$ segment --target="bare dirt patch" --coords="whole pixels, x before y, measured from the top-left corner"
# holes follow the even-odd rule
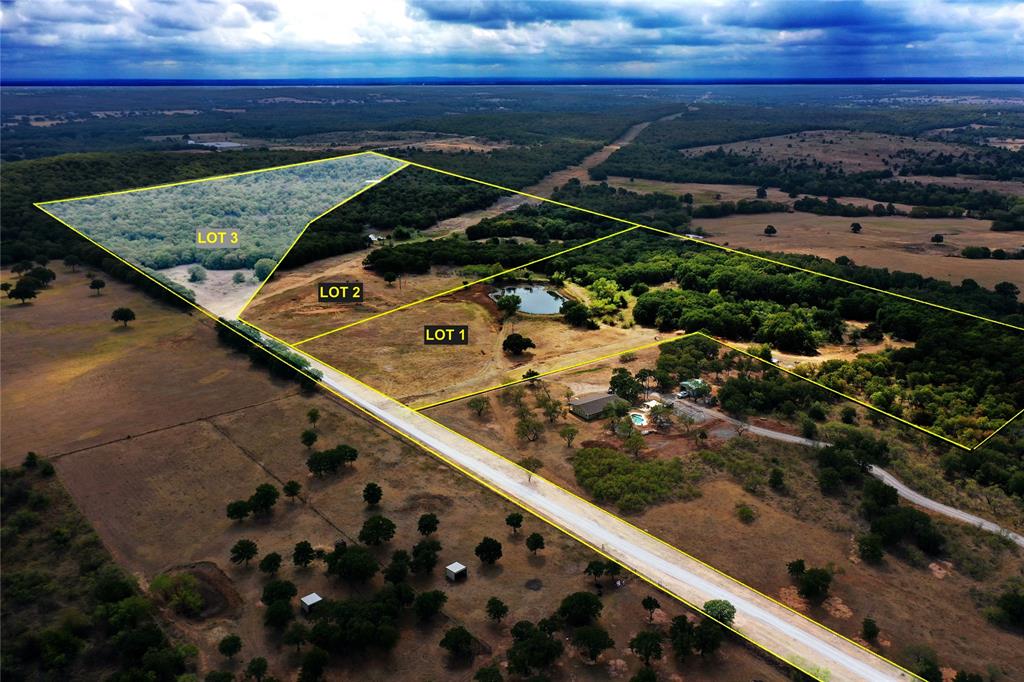
[[[253,279],[252,269],[228,270],[207,270],[205,280],[200,282],[189,282],[189,269],[193,265],[181,265],[158,271],[158,273],[173,281],[186,287],[194,292],[196,303],[220,317],[234,319],[243,308],[248,300],[259,287],[259,282]],[[233,282],[233,276],[238,272],[246,279],[241,283]]]

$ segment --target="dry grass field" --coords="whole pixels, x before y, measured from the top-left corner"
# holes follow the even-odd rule
[[[887,134],[838,130],[810,130],[797,133],[760,138],[721,145],[688,148],[682,152],[688,155],[699,155],[722,148],[726,151],[744,155],[754,155],[770,161],[800,161],[813,163],[820,161],[840,167],[848,173],[888,169],[901,163],[895,152],[910,148],[922,153],[933,152],[959,154],[969,151],[968,147],[931,140],[927,140]]]
[[[145,586],[161,571],[187,571],[197,575],[211,605],[205,617],[189,620],[166,611],[173,633],[198,645],[200,672],[225,667],[241,672],[242,663],[226,664],[215,648],[225,634],[238,632],[245,643],[240,660],[265,655],[278,678],[291,679],[299,657],[264,628],[259,594],[266,579],[255,569],[230,565],[228,550],[240,537],[254,538],[262,553],[277,551],[287,556],[299,539],[327,548],[337,539],[354,537],[368,513],[359,496],[366,482],[376,481],[385,489],[380,511],[398,524],[397,538],[375,552],[382,559],[416,541],[415,521],[422,512],[440,515],[441,564],[460,559],[471,567],[469,582],[446,586],[440,574],[414,579],[415,590],[445,588],[449,597],[443,616],[427,627],[404,620],[401,641],[391,655],[332,666],[329,679],[394,680],[469,680],[476,668],[500,657],[509,643],[511,622],[550,615],[565,594],[593,588],[581,570],[594,555],[567,537],[531,518],[523,530],[543,532],[547,547],[533,558],[503,522],[511,507],[429,455],[414,448],[324,394],[301,395],[291,383],[273,381],[265,372],[250,368],[247,359],[218,345],[210,322],[153,303],[133,289],[109,282],[104,295],[92,301],[81,275],[66,275],[31,306],[4,306],[4,465],[15,465],[30,448],[54,460],[59,477],[115,558]],[[625,644],[647,621],[639,602],[652,591],[634,578],[620,588],[605,589],[603,623],[617,644],[595,666],[586,665],[570,649],[551,674],[554,680],[595,680],[629,676],[641,666]],[[677,674],[688,680],[785,680],[785,673],[744,646],[728,643],[716,657],[680,665],[669,661],[656,664],[662,676]],[[361,452],[358,461],[338,476],[315,481],[304,467],[307,451],[298,439],[310,408],[320,409],[318,448],[349,442]],[[260,482],[280,483],[289,479],[299,480],[305,487],[300,501],[280,500],[271,518],[235,523],[224,516],[226,502],[248,496]],[[287,562],[280,575],[295,582],[303,595],[312,589],[335,599],[365,593],[381,583],[354,589],[323,575],[320,568],[296,569]],[[463,623],[484,646],[471,667],[452,666],[437,645],[443,632],[454,623]],[[501,540],[505,555],[495,568],[482,570],[472,550],[485,533]],[[498,627],[486,620],[483,605],[491,595],[511,605],[510,619]],[[120,305],[130,306],[139,317],[135,330],[117,332],[108,310]],[[685,612],[682,606],[659,594],[665,612],[656,614],[660,622]],[[96,423],[96,433],[79,434],[82,424]],[[82,364],[91,352],[100,360]]]
[[[404,277],[390,285],[378,274],[362,266],[365,251],[314,262],[298,269],[275,274],[241,315],[243,319],[289,342],[297,342],[323,332],[329,331],[421,299],[462,285],[465,279],[452,269],[435,267],[430,274]],[[319,282],[361,282],[364,287],[364,303],[322,303],[318,301],[317,290]]]
[[[203,416],[236,410],[297,392],[294,383],[253,380],[262,372],[251,368],[247,359],[217,345],[213,325],[198,313],[186,313],[153,301],[130,287],[109,279],[101,297],[94,295],[83,272],[71,273],[51,264],[57,273],[56,282],[26,306],[4,297],[0,301],[2,307],[3,405],[0,439],[4,465],[19,461],[29,449],[46,456],[83,448],[195,420]],[[115,308],[124,306],[131,308],[138,318],[127,328],[109,318]],[[4,281],[12,281],[5,271]],[[173,350],[173,361],[166,354]]]
[[[883,630],[876,650],[898,662],[908,663],[909,647],[924,645],[936,650],[944,667],[1002,671],[1003,679],[1021,679],[1024,658],[1017,636],[987,623],[975,601],[975,593],[990,590],[1024,570],[1021,554],[1001,544],[994,536],[936,519],[961,552],[989,563],[991,572],[979,581],[961,572],[956,565],[940,561],[915,565],[890,555],[880,567],[866,566],[857,555],[855,537],[863,528],[856,499],[823,497],[818,488],[811,451],[802,446],[735,438],[735,430],[712,420],[690,428],[692,434],[703,428],[710,436],[702,445],[677,422],[667,433],[648,435],[641,459],[681,458],[688,478],[679,499],[659,504],[626,518],[638,526],[849,637],[858,638],[862,619],[873,617]],[[590,445],[616,446],[622,441],[609,433],[605,421],[584,422],[569,414],[547,428],[535,443],[515,437],[515,409],[496,391],[488,395],[489,407],[481,419],[461,401],[430,409],[428,415],[514,460],[532,457],[543,462],[538,474],[584,497],[589,496],[576,482],[572,464],[573,449]],[[800,600],[786,571],[786,563],[800,557],[812,566],[831,566],[836,572],[830,599],[818,607]],[[561,397],[567,387],[578,394],[602,390],[617,362],[609,362],[543,380],[553,396]],[[751,488],[751,476],[777,465],[785,471],[785,491],[774,493],[763,483]],[[581,429],[573,448],[568,448],[556,431],[567,422]],[[724,470],[718,470],[699,454],[702,448],[724,456]],[[736,508],[743,503],[755,510],[756,518],[750,525],[739,521]],[[775,430],[794,430],[792,426],[757,422]],[[526,405],[533,406],[532,389],[527,389]],[[642,354],[631,371],[648,361]]]
[[[488,298],[489,286],[477,285],[468,290],[406,309],[304,344],[303,351],[397,399],[413,406],[426,405],[521,378],[527,370],[542,372],[617,353],[664,338],[657,331],[637,326],[630,328],[603,326],[598,330],[583,330],[568,326],[560,317],[520,314],[503,322],[493,302]],[[424,325],[468,325],[469,345],[424,345]],[[502,351],[502,343],[512,332],[531,338],[536,346],[517,357]]]
[[[1016,250],[1023,246],[1021,235],[1011,232],[992,232],[988,221],[965,219],[914,219],[901,216],[850,218],[799,213],[777,213],[754,215],[735,215],[717,219],[696,220],[693,225],[705,228],[711,241],[728,246],[754,250],[810,254],[833,260],[845,255],[859,265],[916,273],[957,283],[970,278],[989,288],[1002,280],[1024,285],[1024,261],[974,260],[959,257],[960,250],[967,246],[986,246],[992,249]],[[770,237],[763,233],[767,224],[775,225],[778,233]],[[851,233],[850,223],[859,222],[863,229],[859,234]],[[933,234],[943,234],[943,244],[934,244],[930,241]]]
[[[753,185],[701,183],[683,183],[644,179],[633,179],[616,176],[608,177],[607,183],[611,186],[641,193],[658,192],[678,196],[689,194],[693,196],[695,205],[719,203],[725,201],[753,200],[757,198],[757,187]],[[792,205],[794,200],[787,193],[775,188],[766,188],[766,200]],[[860,197],[836,197],[838,202],[871,207],[880,202],[870,198]],[[909,212],[913,206],[905,204],[893,204],[898,210]],[[828,198],[818,196],[823,200]]]

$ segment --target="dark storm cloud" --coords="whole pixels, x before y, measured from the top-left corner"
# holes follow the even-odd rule
[[[219,78],[460,76],[465,77],[823,77],[907,75],[934,76],[1019,76],[1024,59],[1024,4],[1001,0],[972,4],[955,0],[687,0],[536,1],[532,0],[374,0],[369,3],[303,0],[0,0],[0,67],[5,78]]]

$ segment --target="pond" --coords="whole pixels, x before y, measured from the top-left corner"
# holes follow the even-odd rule
[[[520,312],[532,314],[555,314],[559,313],[561,306],[567,299],[560,294],[544,286],[536,285],[518,285],[499,288],[491,293],[490,297],[495,300],[504,295],[516,295],[521,299]]]

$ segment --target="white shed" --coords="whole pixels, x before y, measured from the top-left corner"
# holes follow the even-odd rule
[[[301,598],[301,609],[304,614],[310,614],[317,604],[318,604],[324,600],[315,592],[307,595]]]
[[[454,562],[445,567],[445,572],[446,578],[451,582],[455,582],[458,580],[464,579],[468,577],[467,567],[459,562]]]

